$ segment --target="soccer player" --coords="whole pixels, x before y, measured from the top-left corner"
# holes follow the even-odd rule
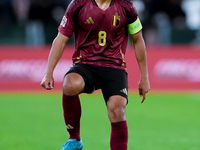
[[[67,42],[73,33],[75,34],[75,50],[72,57],[73,65],[63,78],[63,95],[62,99],[63,105],[63,111],[65,123],[70,136],[68,141],[63,146],[60,150],[80,150],[84,147],[80,135],[80,127],[81,107],[79,99],[79,94],[84,93],[92,93],[94,90],[101,89],[107,108],[108,116],[111,123],[111,127],[110,146],[111,150],[127,150],[128,136],[127,121],[126,123],[125,109],[128,102],[128,85],[126,69],[126,64],[124,60],[127,45],[128,35],[128,31],[130,34],[132,39],[136,57],[140,70],[141,77],[138,85],[139,93],[142,98],[141,104],[146,99],[146,94],[150,88],[148,76],[147,62],[145,44],[142,35],[142,26],[138,17],[138,15],[134,6],[129,0],[73,0],[69,5],[58,29],[59,31],[57,36],[53,41],[51,50],[49,55],[48,62],[45,74],[41,84],[46,90],[51,90],[54,86],[53,71],[65,48]]]

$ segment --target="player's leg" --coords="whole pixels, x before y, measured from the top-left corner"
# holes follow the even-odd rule
[[[106,102],[108,114],[111,124],[111,131],[110,144],[111,150],[127,150],[128,136],[128,132],[127,125],[126,121],[125,110],[128,100],[128,88],[127,73],[123,70],[118,69],[114,68],[110,68],[106,67],[108,68],[103,68],[103,72],[102,77],[103,83],[102,90],[104,98]]]
[[[68,142],[66,142],[63,146],[61,150],[77,150],[82,149],[83,145],[82,146],[82,141],[80,137],[80,126],[81,110],[81,106],[80,102],[79,97],[78,95],[83,92],[89,93],[93,91],[94,87],[88,80],[88,76],[92,76],[90,72],[84,65],[78,64],[74,66],[69,70],[64,78],[63,83],[63,111],[65,123],[70,136]]]
[[[82,149],[83,145],[81,140],[80,137],[80,125],[81,111],[81,107],[79,98],[78,94],[82,92],[84,88],[84,84],[85,84],[83,79],[80,74],[74,73],[69,73],[64,77],[63,84],[63,95],[62,99],[63,111],[64,118],[67,130],[70,136],[68,142],[66,142],[61,150],[67,150]]]
[[[128,128],[127,126],[125,112],[125,108],[127,103],[127,99],[121,96],[111,96],[107,102],[107,106],[108,116],[111,123],[111,131],[110,144],[111,150],[127,150],[128,136]]]
[[[66,126],[70,136],[69,138],[72,139],[80,140],[80,123],[81,111],[81,107],[79,98],[78,94],[82,92],[84,88],[84,84],[85,84],[83,79],[79,74],[75,73],[69,73],[64,77],[63,84],[63,102],[62,100],[63,106],[63,113]]]

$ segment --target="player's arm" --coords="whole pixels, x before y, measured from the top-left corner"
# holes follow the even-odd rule
[[[45,73],[45,74],[41,83],[41,86],[46,89],[49,90],[51,90],[54,86],[53,72],[56,66],[62,55],[65,48],[66,44],[69,39],[69,38],[65,36],[60,33],[59,32],[57,36],[54,40],[52,44],[51,50],[49,54],[47,66]]]
[[[141,103],[143,103],[146,97],[146,94],[150,88],[150,85],[148,75],[147,61],[146,50],[145,43],[143,39],[141,29],[138,33],[132,34],[131,35],[132,40],[134,48],[136,58],[139,66],[140,72],[140,80],[138,85],[139,95],[143,97]]]

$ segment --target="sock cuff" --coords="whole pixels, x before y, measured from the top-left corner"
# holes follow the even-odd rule
[[[64,101],[70,103],[68,102],[73,102],[78,99],[79,99],[78,95],[72,96],[65,95],[64,92],[62,96]]]
[[[126,120],[124,121],[117,122],[115,123],[111,123],[111,128],[112,130],[123,129],[127,129],[127,124]]]

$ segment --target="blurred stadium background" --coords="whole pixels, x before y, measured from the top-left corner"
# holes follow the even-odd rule
[[[143,25],[143,33],[147,47],[149,70],[151,85],[152,90],[200,90],[200,4],[200,0],[133,0]],[[45,70],[47,58],[50,48],[51,43],[57,34],[57,28],[61,20],[66,8],[70,1],[68,0],[51,0],[47,1],[43,0],[1,0],[0,5],[0,83],[1,85],[0,90],[36,90],[40,89],[39,84]],[[56,88],[61,89],[62,76],[71,65],[71,56],[73,51],[74,37],[72,37],[67,45],[65,53],[62,59],[58,65],[55,72],[55,78],[57,82]],[[134,55],[130,41],[129,41],[126,59],[129,75],[129,86],[131,91],[137,89],[137,83],[139,79],[138,68],[134,59]]]
[[[131,94],[129,99],[135,99],[139,102],[130,102],[128,106],[127,115],[131,127],[130,138],[133,142],[130,142],[130,150],[198,150],[200,138],[199,120],[200,92],[200,0],[132,0],[136,7],[141,21],[143,25],[143,34],[146,42],[151,90],[144,105],[139,105],[140,97],[135,94],[137,90],[137,84],[139,80],[139,72],[135,58],[133,49],[130,40],[129,42],[126,56],[127,70],[129,74],[129,88]],[[49,51],[53,40],[57,34],[57,28],[60,23],[66,8],[71,0],[0,0],[0,149],[10,149],[14,147],[21,150],[26,149],[32,150],[37,149],[57,149],[65,142],[66,134],[62,115],[61,102],[56,100],[61,100],[61,85],[63,76],[71,65],[71,56],[73,52],[74,36],[70,39],[63,56],[58,64],[54,73],[55,81],[55,89],[51,92],[46,92],[39,86],[45,70]],[[82,122],[86,128],[90,128],[91,133],[98,133],[100,140],[100,148],[96,148],[97,142],[86,130],[83,130],[83,138],[87,139],[85,143],[87,149],[108,149],[109,124],[107,118],[103,118],[97,111],[103,109],[102,115],[106,116],[106,111],[104,103],[100,103],[98,99],[102,99],[97,92],[96,98],[83,95],[83,106],[87,108],[83,114],[84,118]],[[99,134],[96,129],[97,124],[90,122],[90,126],[87,124],[89,120],[98,120],[98,118],[102,118],[101,127],[107,127],[104,131],[99,129]],[[98,106],[97,110],[91,109],[90,105]],[[90,100],[87,103],[84,99],[91,99],[97,99],[97,102]],[[96,111],[92,115],[90,111]],[[94,115],[96,112],[99,116]]]

